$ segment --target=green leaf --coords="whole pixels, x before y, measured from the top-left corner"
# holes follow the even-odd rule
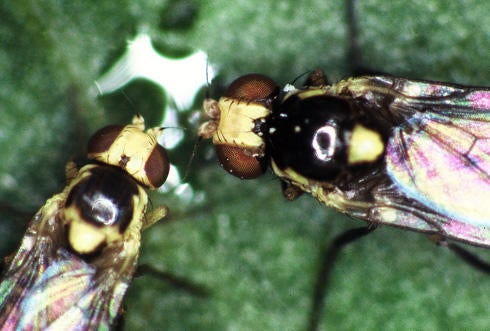
[[[347,27],[343,1],[148,1],[106,1],[76,3],[22,0],[0,4],[0,153],[0,191],[2,248],[5,255],[18,244],[29,218],[23,213],[32,213],[64,186],[64,163],[82,152],[87,137],[96,129],[109,123],[131,120],[129,112],[142,110],[144,117],[157,121],[161,107],[165,97],[146,84],[130,85],[126,90],[136,92],[128,97],[122,92],[110,96],[111,102],[91,97],[89,90],[93,83],[123,52],[127,41],[142,29],[148,32],[163,54],[178,56],[200,48],[209,54],[211,62],[219,67],[220,77],[210,91],[215,95],[233,79],[248,72],[258,72],[269,75],[282,85],[317,67],[323,68],[332,81],[348,76],[347,49]],[[326,208],[307,195],[289,203],[282,198],[278,180],[271,175],[252,181],[239,181],[219,168],[217,161],[205,159],[213,150],[206,142],[199,147],[198,155],[189,170],[191,185],[204,194],[203,202],[188,205],[169,195],[153,195],[153,204],[168,203],[171,210],[168,224],[155,225],[144,233],[141,261],[188,279],[209,289],[210,296],[203,298],[148,276],[135,279],[126,299],[125,329],[214,330],[300,330],[305,328],[321,250],[336,235],[350,228],[365,225]],[[488,325],[488,298],[490,279],[469,267],[445,249],[435,246],[424,235],[383,227],[345,249],[334,269],[322,321],[322,329],[485,329]],[[455,82],[474,85],[488,85],[490,74],[488,3],[476,0],[451,2],[436,0],[393,2],[371,0],[358,3],[358,22],[365,65],[377,70],[402,76]],[[197,128],[183,123],[187,130],[187,143],[170,155],[183,167],[191,155]],[[121,114],[117,108],[126,101],[127,109]],[[476,249],[477,253],[490,258],[485,249]]]

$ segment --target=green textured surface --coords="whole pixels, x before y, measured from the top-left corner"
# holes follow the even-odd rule
[[[63,166],[93,130],[112,121],[129,120],[134,107],[155,122],[159,115],[146,113],[152,108],[161,109],[162,95],[148,84],[135,84],[127,89],[137,90],[122,115],[114,104],[124,104],[125,96],[115,93],[108,102],[91,99],[87,91],[91,84],[123,50],[125,44],[141,27],[149,32],[158,48],[170,54],[182,54],[196,48],[204,49],[221,69],[221,81],[228,82],[240,75],[252,71],[270,75],[282,84],[315,67],[322,67],[333,80],[348,75],[345,55],[347,43],[343,1],[251,1],[102,1],[82,3],[21,1],[0,3],[0,202],[32,213],[48,198],[63,187]],[[127,298],[126,330],[301,330],[305,327],[320,247],[336,234],[361,223],[327,210],[307,196],[291,204],[283,200],[277,180],[270,176],[254,181],[242,181],[230,177],[214,162],[198,157],[191,169],[191,181],[196,188],[206,192],[206,200],[198,206],[172,205],[171,224],[156,226],[145,233],[141,260],[204,285],[212,291],[208,298],[199,298],[150,277],[136,278]],[[423,235],[382,227],[373,234],[348,248],[335,268],[323,320],[324,329],[348,330],[411,329],[488,329],[490,322],[490,278],[471,269],[444,249],[434,245]],[[449,2],[432,0],[390,3],[372,0],[359,5],[360,40],[367,66],[397,75],[489,86],[490,64],[490,4],[478,0]],[[2,252],[16,247],[28,219],[3,209],[0,228]],[[174,155],[183,165],[191,152],[193,137],[189,136],[189,142]],[[172,197],[155,197],[152,202],[173,201]],[[202,145],[198,155],[205,155],[208,146]]]

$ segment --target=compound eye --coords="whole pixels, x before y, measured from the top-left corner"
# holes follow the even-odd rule
[[[265,104],[269,103],[278,93],[279,89],[275,82],[269,77],[259,74],[249,74],[240,77],[231,83],[226,92],[225,96],[230,98],[243,99],[247,101]]]
[[[150,188],[155,188],[160,187],[164,183],[167,178],[169,171],[169,162],[166,150],[162,146],[157,144],[146,160],[145,166],[144,168],[147,180]]]
[[[242,179],[253,179],[262,175],[266,169],[265,164],[253,156],[248,154],[243,148],[226,145],[216,145],[216,153],[222,167],[231,174]]]
[[[87,149],[88,154],[99,154],[107,152],[111,146],[115,141],[118,137],[125,126],[117,125],[109,125],[99,130],[90,138],[88,142]]]
[[[112,125],[105,127],[94,134],[89,141],[87,148],[87,157],[91,160],[96,160],[103,163],[121,168],[131,175],[135,180],[151,189],[155,189],[162,185],[167,178],[170,166],[166,150],[156,141],[160,131],[155,129],[151,129],[145,132],[143,127],[134,124],[124,126]]]

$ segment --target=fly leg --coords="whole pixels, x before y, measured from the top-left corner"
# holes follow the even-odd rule
[[[209,296],[210,294],[209,290],[205,287],[201,285],[195,283],[185,278],[177,276],[169,272],[165,271],[159,270],[149,265],[145,264],[138,265],[138,266],[134,276],[137,277],[143,276],[145,275],[153,277],[157,279],[163,280],[167,282],[172,286],[178,289],[186,291],[195,296],[204,298]]]
[[[436,244],[447,247],[450,250],[467,264],[472,267],[486,274],[490,275],[490,262],[485,261],[475,254],[466,249],[460,245],[454,243],[447,240],[443,238],[436,238]]]
[[[374,226],[367,226],[369,227],[354,228],[346,231],[335,237],[335,239],[330,243],[326,245],[321,255],[321,264],[315,283],[307,330],[310,331],[314,331],[318,330],[318,326],[321,318],[325,302],[326,292],[329,285],[331,274],[339,255],[344,247],[362,238],[371,232],[377,227]]]
[[[346,18],[348,34],[348,42],[349,48],[347,52],[347,56],[349,64],[349,71],[352,76],[368,75],[372,75],[383,74],[381,71],[366,67],[364,64],[359,40],[359,27],[358,23],[356,6],[357,4],[357,0],[346,0],[345,2]]]

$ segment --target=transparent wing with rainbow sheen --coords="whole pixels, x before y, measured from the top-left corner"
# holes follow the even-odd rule
[[[407,206],[403,207],[395,203],[393,207],[384,207],[377,210],[380,222],[401,226],[415,227],[422,231],[435,230],[443,236],[483,246],[490,246],[490,90],[483,88],[468,87],[439,83],[388,77],[370,77],[362,79],[366,89],[371,94],[362,97],[370,103],[386,104],[391,117],[400,119],[400,123],[394,127],[386,149],[386,171],[395,186],[384,195],[378,195],[379,205],[385,204],[396,189],[408,198]]]
[[[49,266],[36,282],[22,302],[21,308],[24,313],[18,324],[20,329],[29,329],[33,326],[40,326],[41,330],[46,327],[63,330],[79,329],[83,330],[98,329],[108,329],[119,311],[110,309],[118,307],[128,286],[128,283],[122,283],[116,288],[112,288],[110,280],[115,277],[105,274],[107,283],[100,283],[101,275],[97,275],[97,269],[81,260],[76,259],[72,255],[65,252],[60,252],[60,259]],[[111,305],[112,301],[116,305]]]
[[[24,237],[21,246],[11,261],[0,285],[0,330],[44,330],[48,329],[67,330],[109,330],[112,323],[118,314],[121,303],[135,268],[137,252],[129,259],[134,262],[124,265],[120,261],[132,252],[124,252],[121,247],[115,247],[105,254],[111,267],[101,268],[87,262],[59,245],[63,240],[64,226],[60,219],[60,212],[64,199],[63,194],[59,194],[48,201],[44,207],[34,216]]]

